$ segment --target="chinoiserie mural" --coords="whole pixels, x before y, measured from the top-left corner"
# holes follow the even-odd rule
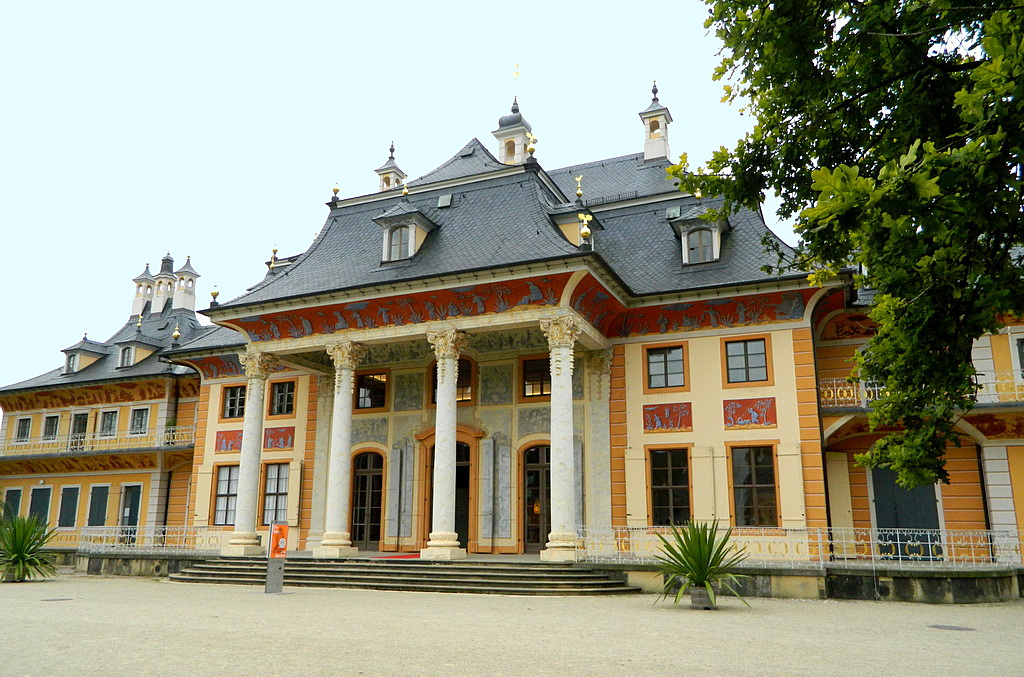
[[[773,396],[764,398],[738,399],[728,399],[723,402],[724,425],[726,429],[761,428],[777,428],[776,400]]]
[[[644,430],[652,432],[689,432],[693,430],[693,423],[691,402],[678,403],[643,405],[643,416]]]

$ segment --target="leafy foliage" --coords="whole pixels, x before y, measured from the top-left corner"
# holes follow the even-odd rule
[[[46,523],[33,516],[8,515],[0,519],[0,573],[18,582],[37,577],[51,577],[56,573],[53,554],[41,552],[55,534],[55,529],[47,529]]]
[[[809,270],[812,283],[860,268],[854,280],[877,291],[870,313],[880,330],[857,360],[858,376],[886,385],[870,416],[872,425],[900,429],[879,440],[859,461],[871,467],[891,467],[905,488],[949,480],[943,463],[946,445],[959,442],[955,420],[973,406],[977,391],[970,350],[975,339],[998,329],[1003,316],[1024,311],[1024,130],[1024,3],[987,0],[966,5],[943,0],[829,0],[765,3],[755,0],[705,0],[712,10],[707,24],[724,43],[722,62],[713,77],[735,81],[726,87],[725,101],[742,102],[756,125],[733,149],[720,148],[704,166],[691,172],[685,157],[669,172],[680,179],[681,189],[724,196],[726,210],[758,206],[765,190],[774,189],[781,197],[780,217],[797,216],[795,228],[803,240],[792,257],[780,251],[779,269]]]
[[[733,569],[746,558],[745,552],[733,550],[731,541],[732,527],[720,532],[716,521],[711,523],[690,523],[682,527],[672,525],[670,538],[657,534],[662,543],[662,551],[656,556],[660,571],[666,576],[662,598],[669,596],[675,587],[679,586],[673,601],[677,605],[683,595],[691,586],[702,587],[707,590],[712,606],[716,605],[715,586],[721,586],[747,603],[735,588],[735,584],[746,575],[732,573]]]

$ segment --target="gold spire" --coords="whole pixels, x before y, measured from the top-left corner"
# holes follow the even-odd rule
[[[591,236],[591,230],[588,223],[595,217],[591,215],[580,213],[577,214],[580,224],[580,228],[579,232],[581,237],[585,240]]]
[[[536,150],[535,145],[539,140],[530,132],[526,132],[526,135],[529,141],[526,149],[532,158]]]
[[[577,188],[576,193],[577,197],[582,197],[583,193],[582,189],[581,184],[583,178],[582,174],[574,178],[577,183]]]
[[[268,265],[269,269],[273,270],[276,266],[278,249],[276,247],[272,249],[272,255],[270,261]]]
[[[180,329],[178,323],[176,323],[175,328],[172,334],[172,339],[176,341],[180,338],[181,334],[180,333]]]
[[[403,196],[407,196],[409,193],[408,185],[403,183],[403,187],[402,194]]]
[[[332,187],[332,192],[336,197],[340,190],[336,185],[333,189]]]
[[[218,290],[216,284],[211,292],[211,297],[215,302],[218,297],[220,292]]]
[[[141,330],[143,317],[141,311],[138,316],[138,320],[136,324],[137,329]]]

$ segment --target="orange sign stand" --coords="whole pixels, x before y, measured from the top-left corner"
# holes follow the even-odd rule
[[[283,523],[273,523],[270,528],[269,559],[285,558],[287,555],[288,525]]]

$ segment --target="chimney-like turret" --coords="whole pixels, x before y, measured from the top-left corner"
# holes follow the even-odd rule
[[[154,278],[155,282],[155,291],[152,303],[151,310],[151,314],[159,314],[167,307],[173,307],[173,299],[177,278],[173,271],[173,259],[169,252],[161,259],[161,266],[160,270]]]
[[[668,108],[660,104],[658,97],[658,89],[655,83],[651,90],[653,96],[651,104],[643,111],[638,114],[645,125],[644,161],[670,159],[670,154],[667,126],[673,121]]]
[[[173,273],[177,278],[176,285],[173,296],[173,308],[180,309],[194,310],[196,301],[196,284],[197,280],[200,276],[191,265],[190,261],[190,257],[187,257],[185,264],[178,270]]]

